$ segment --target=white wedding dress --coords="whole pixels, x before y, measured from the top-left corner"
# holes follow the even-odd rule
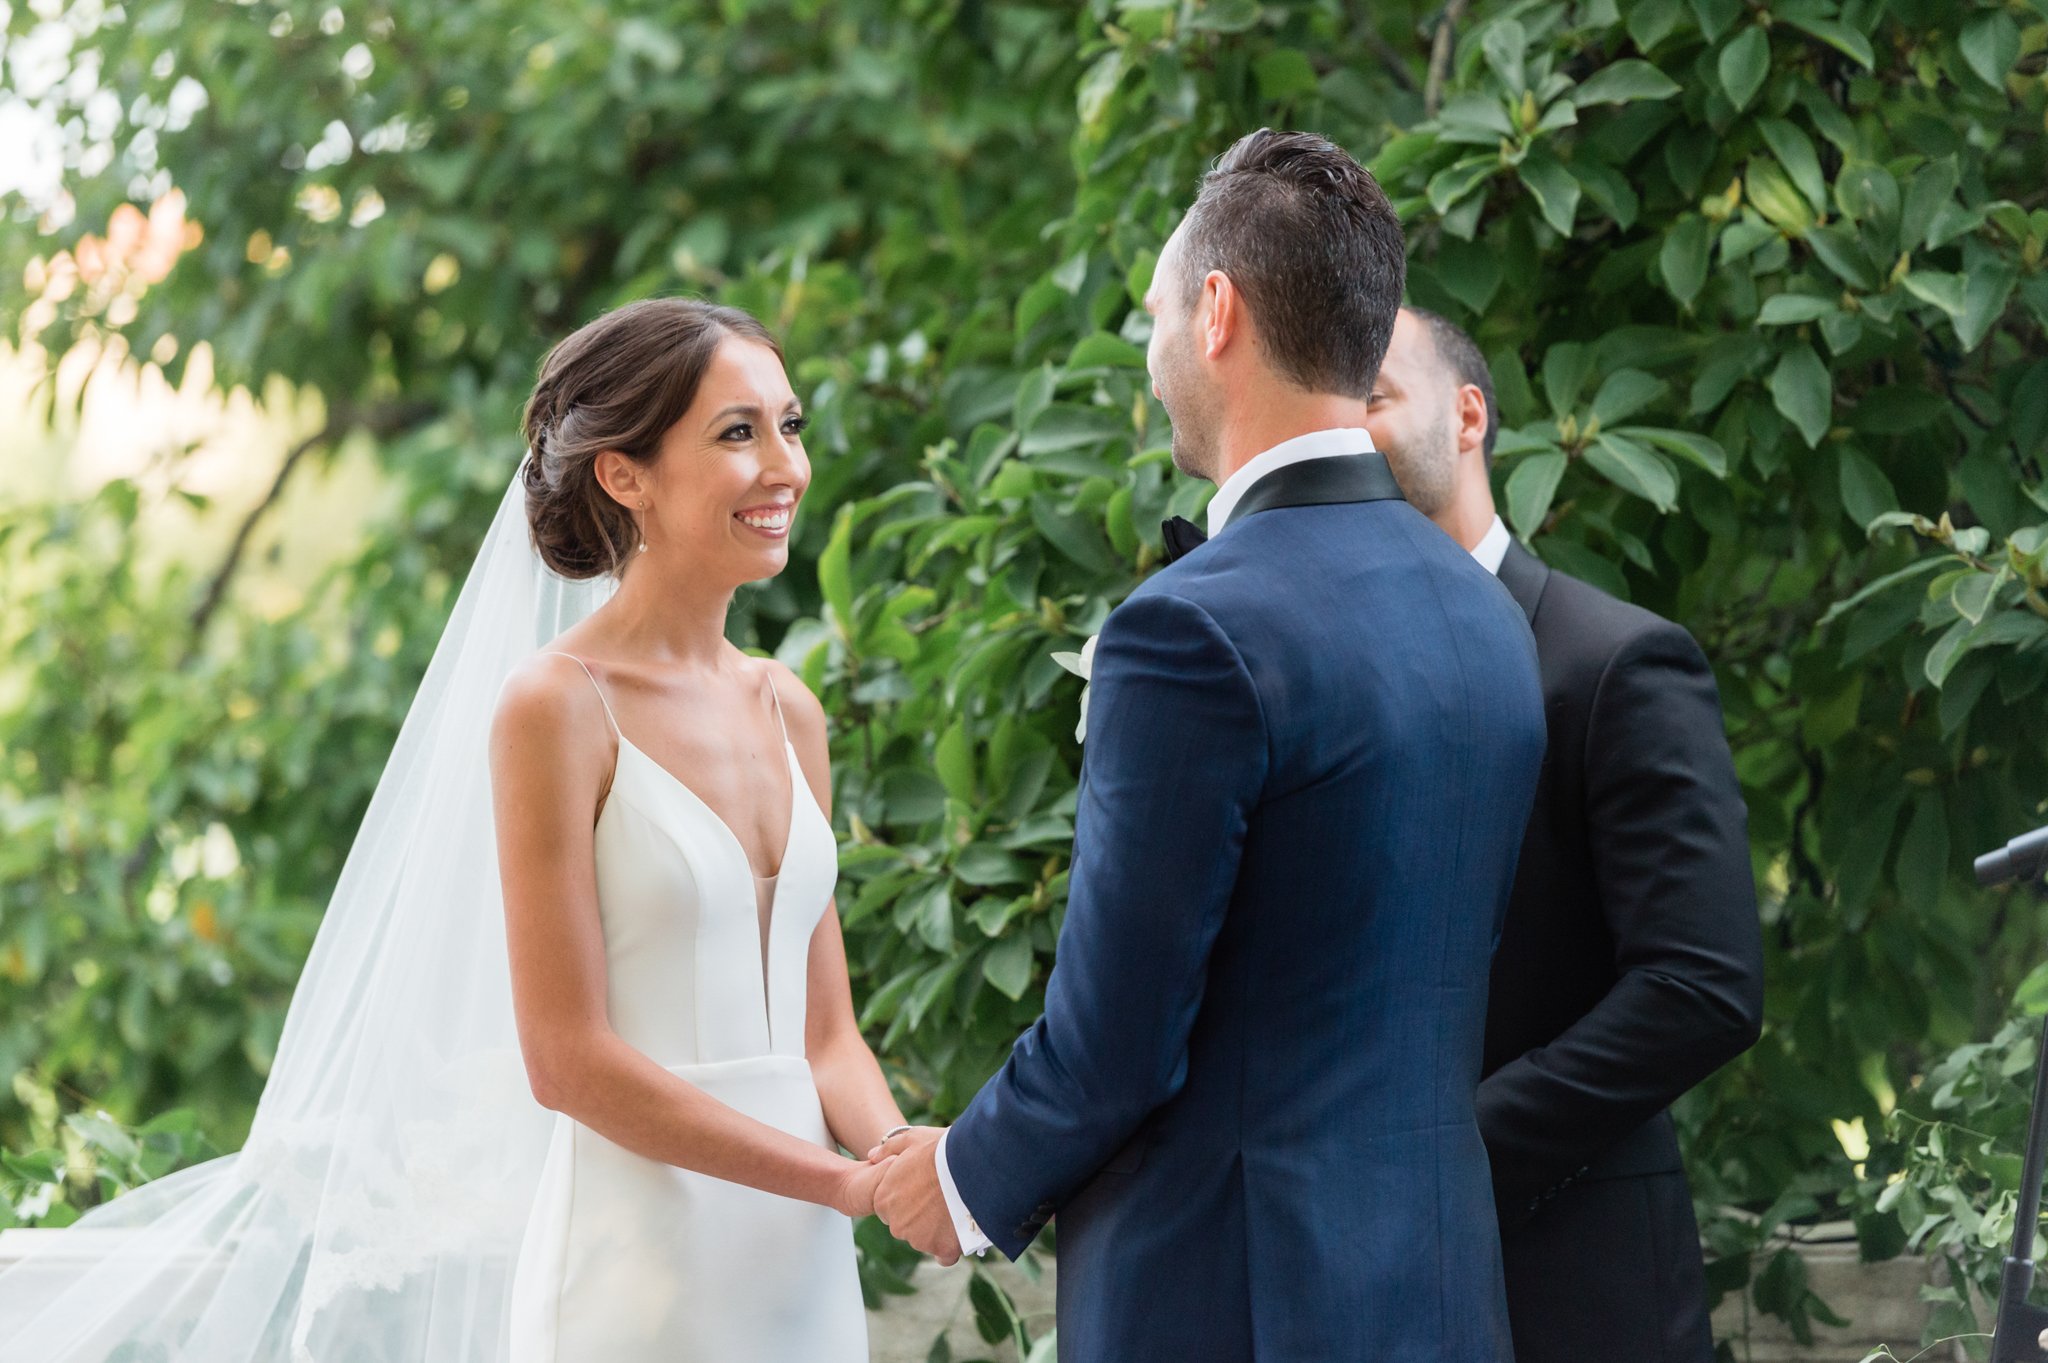
[[[868,1357],[850,1223],[835,1211],[693,1174],[632,1155],[534,1101],[522,1064],[512,1003],[487,751],[493,712],[506,677],[610,598],[613,580],[566,581],[549,572],[532,548],[519,473],[501,499],[351,846],[299,982],[245,1148],[126,1193],[23,1251],[0,1277],[0,1363],[855,1363]],[[792,815],[777,881],[758,883],[738,839],[692,792],[621,736],[615,781],[595,828],[596,873],[608,960],[610,1021],[628,1042],[725,1103],[822,1146],[830,1143],[804,1052],[807,946],[835,888],[837,847],[784,736]]]
[[[835,1211],[658,1163],[617,1146],[568,1117],[558,1115],[513,1278],[508,1336],[512,1363],[848,1363],[867,1359],[866,1328],[849,1220]],[[783,733],[791,796],[786,844],[777,875],[759,877],[730,827],[682,782],[625,737],[604,700],[618,744],[616,772],[595,828],[596,879],[607,957],[609,1019],[622,1039],[713,1097],[767,1124],[832,1149],[804,1046],[809,943],[836,885],[836,841]]]

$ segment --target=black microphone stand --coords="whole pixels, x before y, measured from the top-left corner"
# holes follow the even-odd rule
[[[2044,1019],[2040,1045],[2011,1253],[2004,1260],[1990,1363],[2048,1363],[2048,1310],[2027,1301],[2036,1279],[2034,1244],[2041,1203],[2044,1145],[2048,1145],[2048,1019]],[[1979,857],[1974,864],[1979,884],[1989,886],[2013,881],[2033,883],[2048,865],[2048,826],[2016,838],[2001,849]]]

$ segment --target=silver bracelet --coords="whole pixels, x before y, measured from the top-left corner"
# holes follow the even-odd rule
[[[882,1135],[877,1144],[885,1144],[897,1135],[912,1130],[913,1126],[907,1123],[891,1128]]]

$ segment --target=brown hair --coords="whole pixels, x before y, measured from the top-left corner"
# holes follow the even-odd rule
[[[1227,274],[1249,303],[1268,360],[1285,376],[1308,391],[1367,399],[1386,351],[1405,284],[1405,250],[1399,219],[1373,176],[1343,149],[1317,135],[1261,129],[1240,139],[1217,160],[1187,214],[1183,242],[1184,290],[1191,299],[1212,269]]]
[[[663,436],[690,408],[705,370],[719,343],[730,335],[765,344],[781,356],[780,344],[756,318],[738,309],[685,298],[659,298],[632,303],[600,316],[557,344],[546,356],[524,414],[524,432],[532,452],[522,472],[532,544],[548,568],[565,578],[585,579],[622,570],[636,538],[634,517],[604,490],[593,473],[596,456],[609,448],[645,465],[657,458]]]

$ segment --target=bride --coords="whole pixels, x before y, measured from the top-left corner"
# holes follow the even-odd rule
[[[745,656],[723,638],[724,614],[738,586],[782,571],[791,522],[809,479],[801,415],[774,339],[745,312],[665,298],[622,307],[571,335],[547,357],[525,419],[531,451],[505,497],[402,729],[315,940],[245,1149],[117,1198],[0,1277],[0,1358],[460,1363],[693,1360],[847,1363],[867,1357],[849,1218],[868,1214],[882,1168],[835,1152],[868,1150],[904,1121],[856,1025],[837,915],[824,713],[787,667]]]

